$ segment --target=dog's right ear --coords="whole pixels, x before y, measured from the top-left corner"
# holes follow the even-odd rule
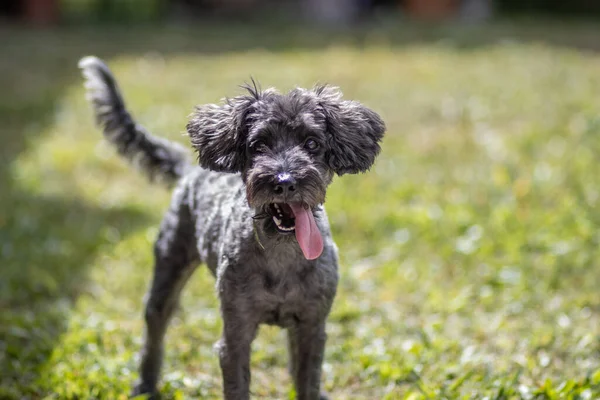
[[[249,95],[239,96],[228,100],[222,105],[211,104],[197,107],[187,125],[187,131],[192,144],[197,152],[200,165],[205,168],[222,172],[240,172],[244,167],[246,160],[246,152],[245,148],[250,115],[261,94],[255,85],[252,90],[248,87]]]
[[[380,143],[385,131],[385,124],[379,115],[374,111],[355,101],[343,100],[342,95],[338,88],[325,85],[316,87],[313,91],[324,114],[329,135],[329,142],[328,161],[331,168],[340,176],[347,173],[354,174],[367,171],[371,167],[380,151]]]

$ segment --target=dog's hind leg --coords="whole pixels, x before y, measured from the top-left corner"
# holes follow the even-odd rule
[[[177,306],[181,291],[200,261],[194,241],[194,226],[187,207],[181,204],[176,193],[173,205],[163,220],[158,237],[154,247],[155,258],[154,275],[146,300],[145,316],[146,328],[143,347],[141,352],[140,379],[134,389],[132,395],[149,393],[155,394],[163,357],[163,341],[169,320]]]

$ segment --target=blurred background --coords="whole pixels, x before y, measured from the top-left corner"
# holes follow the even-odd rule
[[[177,19],[189,20],[194,18],[219,15],[233,17],[247,18],[249,13],[268,12],[270,19],[278,12],[296,18],[300,16],[306,20],[332,23],[346,23],[383,13],[403,13],[414,18],[438,19],[462,18],[468,20],[486,20],[495,15],[541,14],[559,16],[591,16],[600,12],[600,3],[593,0],[574,0],[568,2],[557,0],[362,0],[5,0],[0,7],[0,12],[5,18],[39,24],[107,22],[144,21],[161,21]]]
[[[189,19],[205,16],[225,15],[247,18],[249,13],[269,12],[271,18],[278,12],[313,21],[332,23],[347,23],[380,13],[401,12],[412,17],[438,20],[461,17],[467,20],[485,20],[495,15],[513,15],[525,13],[561,16],[588,16],[600,13],[600,3],[593,0],[576,0],[567,2],[558,0],[367,0],[3,0],[0,11],[4,17],[36,24],[74,23],[130,21],[163,21],[169,19]]]
[[[171,193],[150,184],[117,157],[94,126],[76,65],[81,56],[93,54],[104,58],[114,71],[133,115],[154,134],[187,144],[185,125],[193,106],[240,94],[239,85],[253,77],[266,86],[284,90],[326,82],[340,86],[346,98],[359,100],[383,115],[388,127],[380,158],[368,174],[336,178],[329,191],[326,205],[342,261],[340,286],[328,328],[329,338],[322,382],[335,399],[600,399],[600,163],[600,1],[590,0],[3,0],[0,4],[0,399],[124,399],[135,378],[142,331],[142,299],[152,272],[152,244]],[[221,326],[212,277],[201,267],[186,289],[181,309],[170,328],[161,390],[165,399],[221,398],[220,370],[212,346],[219,337]],[[285,335],[278,329],[264,327],[253,346],[252,391],[258,399],[294,398],[286,368]]]

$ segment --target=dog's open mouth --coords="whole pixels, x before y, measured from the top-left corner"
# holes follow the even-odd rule
[[[269,206],[269,210],[278,231],[282,233],[289,233],[295,231],[295,216],[292,209],[289,204],[285,203],[271,203]]]
[[[305,257],[310,260],[318,258],[321,254],[323,250],[323,242],[321,234],[317,226],[312,210],[306,204],[299,202],[293,202],[291,203],[271,203],[268,207],[276,228],[281,233],[285,234],[294,232],[299,245]]]

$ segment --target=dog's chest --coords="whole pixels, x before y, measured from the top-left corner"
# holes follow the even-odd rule
[[[243,308],[258,318],[258,322],[286,327],[292,326],[301,320],[321,319],[326,315],[334,296],[337,279],[335,266],[319,262],[297,261],[290,259],[286,262],[268,263],[255,261],[236,268],[227,268],[222,277],[221,301],[231,302],[238,309]]]
[[[291,326],[299,320],[314,318],[324,307],[323,301],[326,296],[323,292],[327,290],[319,281],[323,272],[315,270],[318,266],[312,265],[304,268],[290,267],[289,271],[277,273],[263,271],[261,288],[256,288],[256,305],[260,308],[263,323],[286,327]]]
[[[254,229],[229,229],[229,239],[222,242],[219,251],[214,258],[217,263],[211,269],[216,270],[218,293],[224,309],[229,313],[250,316],[258,322],[287,327],[293,326],[299,321],[324,320],[334,298],[337,284],[337,259],[334,246],[327,234],[325,238],[325,246],[320,259],[310,261],[305,258],[295,240],[281,241],[274,243],[262,236],[262,242],[256,238]],[[230,226],[248,226],[244,224],[234,224]],[[328,232],[328,226],[321,230]]]

